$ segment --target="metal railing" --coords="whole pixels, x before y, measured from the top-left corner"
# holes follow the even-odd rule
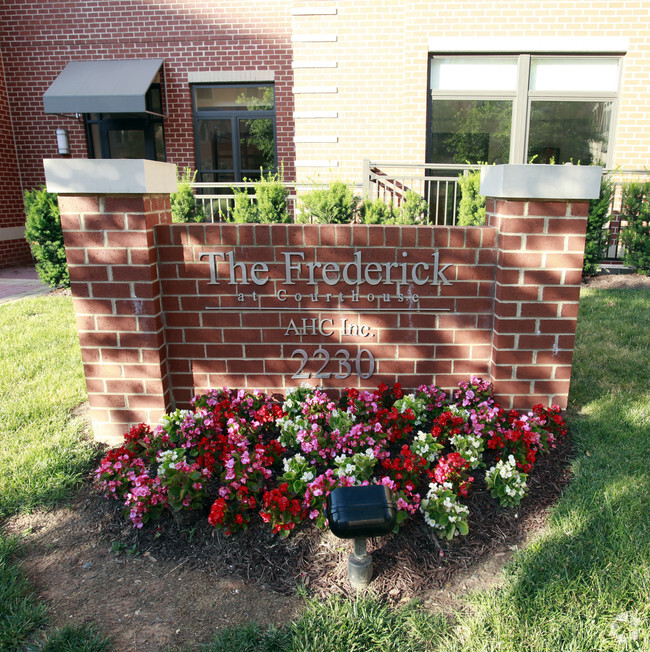
[[[212,222],[219,222],[230,221],[235,200],[235,192],[233,188],[251,193],[249,200],[252,204],[256,200],[253,191],[255,182],[195,182],[191,184],[196,198],[201,204],[208,219]],[[287,203],[290,214],[294,215],[296,195],[295,185],[287,181],[286,185],[289,192]]]
[[[221,222],[230,221],[235,200],[235,192],[233,188],[240,190],[247,190],[250,194],[248,200],[252,203],[257,200],[253,192],[255,186],[255,182],[195,182],[190,185],[194,190],[196,198],[200,201],[210,222]],[[300,195],[316,188],[327,186],[320,184],[309,184],[285,181],[285,186],[288,190],[287,203],[287,211],[294,221],[299,211],[298,200]],[[361,184],[353,184],[352,188],[357,194],[361,195]]]
[[[452,225],[456,223],[460,198],[459,176],[481,166],[445,164],[409,164],[374,162],[367,159],[364,163],[364,193],[371,198],[380,197],[389,203],[399,204],[407,190],[413,190],[425,198],[429,204],[429,222],[433,224]],[[604,227],[609,233],[607,249],[603,253],[603,260],[620,261],[624,256],[624,250],[619,240],[620,231],[628,224],[621,216],[622,193],[624,184],[631,181],[650,181],[650,170],[633,170],[615,169],[604,171],[609,174],[613,185],[612,200],[610,206],[611,219]]]
[[[371,199],[380,198],[393,205],[400,205],[407,190],[414,191],[426,200],[429,205],[428,223],[439,225],[452,225],[456,223],[460,197],[459,176],[480,168],[478,165],[377,163],[364,159],[363,182],[364,194]]]
[[[621,215],[622,211],[623,188],[625,184],[633,181],[642,182],[650,182],[650,170],[633,170],[615,169],[606,171],[610,174],[613,186],[612,199],[610,206],[610,220],[605,228],[609,231],[608,243],[603,257],[604,261],[615,262],[621,261],[624,257],[625,253],[624,247],[620,241],[620,233],[628,224],[627,220]]]
[[[400,205],[408,191],[413,191],[425,199],[429,205],[428,223],[436,225],[455,225],[457,217],[460,194],[459,177],[481,167],[477,165],[441,164],[416,163],[412,164],[375,162],[364,159],[362,183],[351,185],[358,196],[373,200],[379,198],[396,207]],[[612,178],[613,194],[610,208],[611,220],[605,227],[609,232],[608,248],[603,254],[606,261],[621,261],[625,253],[619,239],[620,232],[628,224],[621,216],[621,205],[623,185],[631,181],[650,181],[650,170],[606,170]],[[255,196],[252,192],[256,184],[252,182],[230,183],[194,182],[192,186],[208,217],[213,222],[230,220],[235,198],[233,187],[251,192],[250,201],[255,202]],[[298,212],[298,200],[301,194],[319,186],[312,184],[285,182],[289,192],[287,200],[289,214],[294,220]]]

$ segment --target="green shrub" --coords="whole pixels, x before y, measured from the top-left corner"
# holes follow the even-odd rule
[[[259,221],[263,223],[286,223],[291,221],[287,208],[287,199],[289,192],[284,182],[282,170],[277,173],[262,174],[260,179],[255,185],[255,192]]]
[[[485,197],[480,194],[480,170],[476,170],[464,175],[459,176],[458,182],[461,194],[461,198],[458,207],[457,225],[461,226],[477,226],[484,225],[486,220]]]
[[[59,210],[56,194],[50,193],[43,187],[30,191],[25,191],[24,198],[26,214],[26,228],[25,235],[36,263],[37,272],[41,280],[53,287],[69,287],[70,283]]]
[[[359,216],[362,223],[367,224],[381,224],[386,223],[394,218],[393,210],[392,206],[388,204],[380,198],[372,199],[365,198],[359,207]]]
[[[241,189],[233,186],[234,202],[231,212],[230,221],[237,223],[255,223],[259,221],[258,208],[252,195],[247,188]]]
[[[426,222],[428,215],[429,207],[427,202],[417,193],[409,189],[405,194],[400,205],[395,212],[395,216],[391,223],[400,224],[420,224]]]
[[[353,221],[357,207],[358,199],[349,186],[341,181],[335,181],[327,188],[317,188],[305,194],[301,199],[301,209],[300,221],[308,221],[312,220],[317,223],[349,223]]]
[[[602,175],[599,198],[590,200],[587,226],[585,250],[583,266],[583,275],[588,276],[596,273],[598,266],[604,255],[609,236],[609,231],[603,228],[610,218],[610,206],[613,188],[609,175]]]
[[[202,204],[196,197],[191,185],[195,180],[197,173],[188,168],[184,168],[182,175],[178,178],[178,185],[177,192],[170,195],[172,220],[175,223],[198,222],[206,221],[206,215]]]
[[[622,231],[621,238],[622,242],[625,247],[625,263],[635,268],[639,273],[650,274],[650,182],[641,183],[637,182],[631,182],[623,186],[621,218],[628,221],[628,226]]]
[[[262,174],[260,180],[254,183],[254,201],[248,189],[232,188],[235,197],[231,217],[232,221],[238,223],[286,223],[292,221],[286,205],[289,192],[284,182],[282,171],[275,173]]]

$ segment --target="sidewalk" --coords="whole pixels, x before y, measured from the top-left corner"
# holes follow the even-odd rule
[[[48,294],[54,289],[39,280],[35,267],[15,267],[0,269],[0,304],[17,300],[24,297]]]

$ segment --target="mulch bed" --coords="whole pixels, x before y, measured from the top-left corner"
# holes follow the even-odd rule
[[[272,535],[269,527],[257,519],[247,531],[227,537],[210,526],[204,516],[192,515],[182,523],[169,516],[136,530],[120,516],[118,503],[103,499],[97,491],[92,499],[93,511],[104,522],[101,529],[105,540],[152,555],[158,560],[177,561],[187,568],[197,566],[216,574],[228,573],[284,595],[294,594],[297,587],[304,586],[312,596],[322,597],[353,592],[347,578],[347,558],[352,549],[352,542],[338,539],[328,532],[322,532],[311,526],[302,526],[285,541]],[[469,535],[448,541],[436,539],[422,518],[412,518],[395,534],[368,541],[368,551],[373,554],[374,572],[372,587],[375,593],[394,602],[415,597],[425,591],[443,587],[457,574],[472,567],[492,553],[519,545],[531,533],[543,529],[549,506],[555,503],[570,479],[571,444],[565,439],[551,455],[541,455],[528,479],[529,492],[518,508],[503,508],[491,497],[478,473],[476,484],[464,503],[470,508]]]

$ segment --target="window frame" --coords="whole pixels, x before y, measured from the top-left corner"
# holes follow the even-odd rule
[[[605,168],[613,165],[614,144],[618,118],[623,56],[614,54],[568,53],[491,53],[463,52],[430,54],[428,76],[427,142],[426,147],[427,161],[431,161],[433,153],[432,130],[435,100],[509,100],[513,102],[512,113],[509,164],[528,164],[527,157],[530,134],[531,101],[561,101],[565,102],[578,101],[609,102],[613,103],[607,143],[608,147],[605,164]],[[542,91],[530,90],[531,66],[533,59],[618,59],[616,91]],[[517,59],[517,83],[515,91],[479,91],[467,90],[461,91],[439,90],[431,89],[431,67],[433,60],[441,58],[450,59]]]
[[[147,113],[96,113],[84,114],[84,119],[88,154],[90,159],[110,159],[110,148],[108,132],[118,130],[129,130],[140,131],[144,132],[145,156],[147,160],[166,161],[166,142],[163,115],[150,111],[153,106],[153,95],[156,91],[162,105],[162,88],[160,83],[153,83],[147,92],[146,99]],[[158,125],[162,128],[162,159],[156,157],[156,139],[155,130]],[[98,125],[100,151],[96,153],[92,129],[93,125]]]
[[[229,82],[191,83],[190,88],[193,122],[195,161],[198,181],[205,181],[204,175],[232,175],[234,184],[242,182],[249,175],[259,174],[259,169],[242,168],[241,153],[241,142],[240,121],[246,119],[271,119],[273,124],[274,164],[271,168],[263,168],[263,173],[273,173],[277,171],[277,135],[275,82]],[[268,110],[249,110],[245,108],[240,110],[204,109],[198,109],[195,88],[273,88],[273,109]],[[221,169],[215,168],[202,168],[199,143],[199,124],[200,120],[230,120],[231,128],[233,167]]]

